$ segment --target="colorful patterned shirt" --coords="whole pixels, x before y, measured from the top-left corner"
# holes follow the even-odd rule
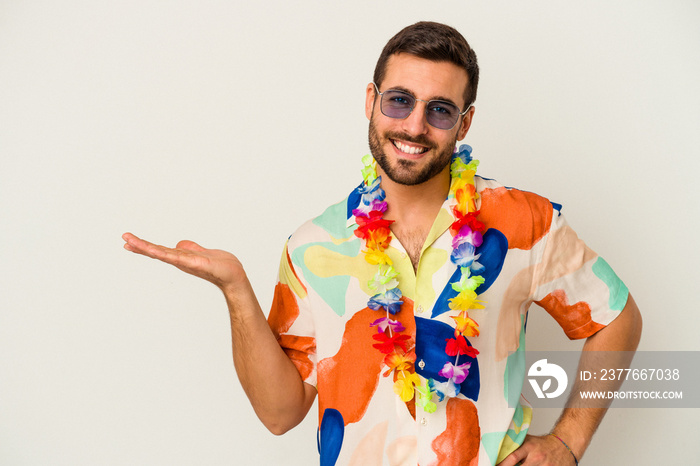
[[[384,355],[372,347],[377,330],[369,325],[381,315],[366,306],[373,293],[367,286],[377,269],[363,258],[363,241],[353,234],[357,226],[352,211],[360,201],[357,188],[343,201],[328,208],[323,214],[300,227],[288,240],[283,253],[272,307],[268,320],[283,349],[297,367],[304,381],[317,387],[319,407],[319,448],[322,465],[494,465],[523,443],[533,412],[520,393],[525,377],[525,324],[531,303],[539,304],[557,321],[570,339],[587,338],[611,322],[622,311],[629,293],[605,261],[584,244],[561,216],[561,206],[533,193],[503,187],[492,180],[476,177],[479,217],[487,229],[477,251],[485,268],[485,282],[477,291],[487,308],[469,311],[479,325],[480,335],[467,340],[479,351],[457,397],[439,402],[436,412],[427,413],[412,400],[405,404],[393,391],[394,380],[383,365]],[[450,259],[453,200],[446,200],[424,243],[416,272],[400,242],[395,237],[386,251],[397,271],[404,302],[396,316],[415,343],[416,371],[424,380],[446,381],[438,373],[445,363],[445,340],[453,337],[455,322],[449,316],[448,301],[457,294],[449,284],[459,278],[459,271]]]

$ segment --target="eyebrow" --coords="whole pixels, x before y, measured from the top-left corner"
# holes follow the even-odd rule
[[[432,101],[436,100],[446,102],[451,104],[461,110],[459,106],[452,99],[442,96],[434,96],[430,98],[424,100]],[[395,86],[386,90],[396,90],[404,92],[410,95],[415,98],[417,98],[413,92],[408,89],[401,86]]]

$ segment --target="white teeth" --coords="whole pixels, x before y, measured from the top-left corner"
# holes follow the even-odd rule
[[[419,154],[424,152],[428,150],[426,148],[414,147],[409,146],[398,141],[393,141],[394,145],[401,151],[405,153],[412,154]]]

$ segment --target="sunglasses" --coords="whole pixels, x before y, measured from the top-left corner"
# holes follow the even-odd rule
[[[417,98],[406,92],[394,89],[390,89],[383,92],[379,92],[377,85],[373,83],[374,87],[381,98],[380,103],[380,107],[382,114],[388,117],[396,119],[405,119],[410,115],[415,107],[417,101],[425,102],[426,106],[425,110],[427,123],[436,128],[444,130],[449,130],[453,128],[462,116],[466,114],[472,106],[462,112],[457,106],[449,102],[438,100],[433,100],[427,101]]]

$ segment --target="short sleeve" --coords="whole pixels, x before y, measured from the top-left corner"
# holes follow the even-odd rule
[[[534,301],[548,312],[559,324],[570,339],[587,338],[606,326],[618,316],[627,302],[628,290],[605,260],[587,246],[567,223],[560,211],[554,208],[551,227],[546,236],[541,261],[536,267]]]
[[[307,289],[298,276],[290,259],[287,242],[284,248],[280,262],[278,278],[268,319],[268,323],[283,350],[298,369],[303,381],[312,385],[316,386],[316,344],[314,323],[309,307]]]

